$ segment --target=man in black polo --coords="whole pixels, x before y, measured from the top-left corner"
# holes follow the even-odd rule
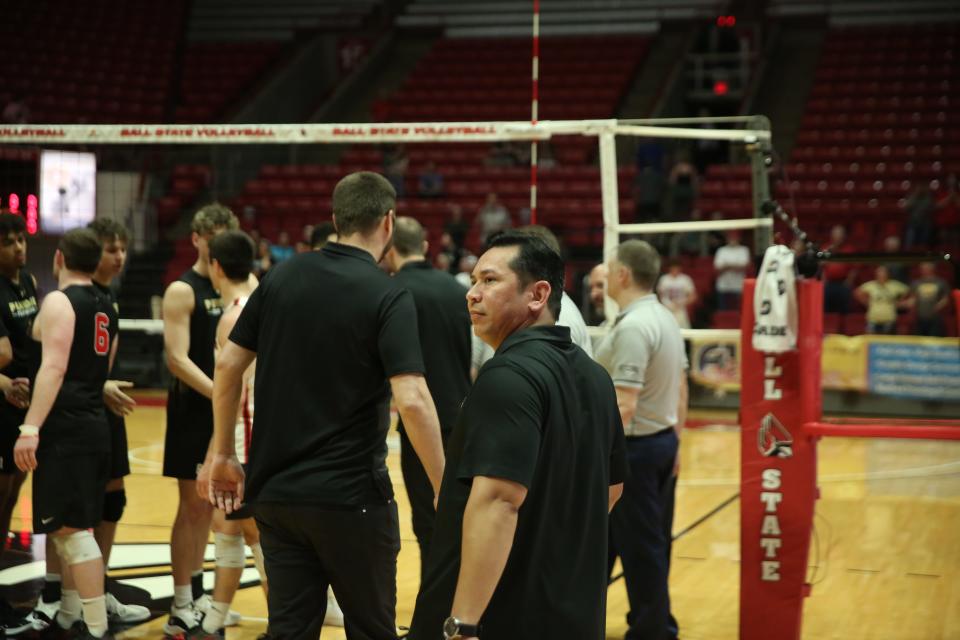
[[[333,214],[340,240],[318,251],[300,254],[276,266],[251,296],[217,360],[214,379],[214,436],[210,486],[212,499],[229,513],[246,498],[258,523],[270,587],[268,599],[271,635],[282,638],[317,638],[324,617],[327,587],[331,584],[341,606],[348,638],[395,639],[396,561],[400,544],[397,509],[386,465],[391,390],[411,442],[437,493],[444,463],[437,413],[425,381],[413,297],[377,266],[390,244],[394,228],[395,191],[383,176],[363,171],[343,178],[333,192]],[[255,391],[257,402],[249,460],[249,480],[244,491],[244,474],[235,454],[233,436],[243,372],[256,356]]]
[[[435,269],[425,257],[427,246],[425,230],[414,218],[397,217],[393,245],[383,260],[395,276],[395,281],[411,292],[416,307],[420,341],[426,368],[426,381],[437,409],[444,443],[453,428],[460,405],[470,389],[471,343],[471,324],[464,295],[466,290],[452,275]],[[422,576],[432,532],[435,515],[433,490],[407,436],[401,419],[399,423],[401,466],[404,482],[411,506],[413,528],[420,550]]]
[[[508,231],[494,238],[474,269],[467,301],[475,333],[497,351],[494,357],[485,364],[462,407],[448,446],[449,459],[440,494],[435,531],[409,635],[410,640],[434,640],[438,638],[555,639],[599,640],[605,636],[608,511],[620,496],[625,469],[624,438],[610,375],[571,342],[569,328],[554,325],[560,309],[563,274],[563,260],[538,236]]]

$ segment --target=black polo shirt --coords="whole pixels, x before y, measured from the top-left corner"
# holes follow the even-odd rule
[[[245,495],[246,502],[306,503],[337,508],[382,504],[394,497],[385,462],[387,454],[385,439],[389,426],[389,378],[399,374],[424,372],[412,296],[377,266],[369,252],[333,242],[320,251],[300,254],[275,266],[250,297],[230,336],[230,340],[257,353],[255,385],[256,406]]]
[[[436,640],[451,609],[460,566],[463,514],[475,475],[509,479],[527,487],[529,493],[519,511],[517,529],[506,567],[482,620],[484,638],[565,638],[591,640],[605,638],[608,525],[608,486],[622,482],[626,472],[624,437],[614,387],[609,375],[570,340],[568,327],[531,327],[511,335],[484,366],[463,405],[450,440],[435,529],[409,636],[410,640]]]
[[[471,345],[472,328],[466,301],[466,289],[451,275],[433,268],[427,260],[406,263],[395,276],[395,280],[412,294],[417,312],[420,342],[426,371],[425,377],[436,407],[442,432],[446,435],[452,430],[461,404],[470,389]]]

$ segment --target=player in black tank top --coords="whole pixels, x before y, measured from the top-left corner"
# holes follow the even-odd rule
[[[103,588],[103,563],[99,547],[89,530],[100,522],[109,467],[110,436],[104,413],[103,390],[116,350],[118,316],[110,300],[92,285],[91,277],[100,261],[102,246],[95,233],[84,228],[68,231],[60,241],[54,265],[60,289],[46,297],[34,326],[33,336],[42,342],[43,354],[30,405],[15,448],[16,465],[23,471],[33,471],[33,531],[52,535],[66,583],[75,585],[75,590],[63,591],[63,605],[57,615],[57,623],[65,630],[83,618],[90,636],[100,638],[106,633],[108,624]]]
[[[13,448],[18,435],[17,428],[23,421],[30,394],[30,384],[39,366],[40,346],[29,335],[39,308],[34,278],[24,267],[27,256],[27,245],[24,219],[20,216],[3,211],[0,215],[0,320],[8,336],[12,351],[12,360],[0,370],[0,540],[6,540],[12,512],[16,504],[25,475],[15,466]],[[12,616],[13,609],[0,600],[0,627],[11,635],[27,621],[21,616]]]
[[[202,574],[203,556],[212,518],[211,504],[196,494],[196,473],[204,459],[213,429],[213,417],[211,401],[216,329],[222,310],[221,298],[210,283],[208,240],[221,231],[238,228],[238,221],[231,211],[221,205],[213,204],[202,208],[195,214],[192,224],[192,240],[199,253],[193,267],[167,288],[163,300],[164,340],[168,365],[174,378],[168,397],[163,474],[178,479],[180,502],[171,537],[171,560],[174,583],[174,600],[170,617],[164,630],[169,637],[188,633],[196,628],[209,599],[203,597]]]

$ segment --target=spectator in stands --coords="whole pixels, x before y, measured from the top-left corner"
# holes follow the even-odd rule
[[[463,218],[463,208],[458,204],[452,202],[449,206],[449,218],[444,227],[444,232],[448,233],[457,251],[461,250],[465,247],[466,239],[470,226]]]
[[[7,124],[24,124],[28,122],[30,118],[30,112],[29,108],[25,102],[21,100],[13,99],[5,105],[3,112],[3,122]]]
[[[702,257],[710,255],[708,247],[708,238],[707,234],[701,231],[688,231],[686,232],[671,234],[669,256],[674,257],[681,256]],[[691,221],[698,221],[702,219],[702,212],[696,208],[691,211],[690,218]],[[722,235],[717,239],[718,243],[717,248],[723,243]]]
[[[312,244],[311,242],[314,229],[314,225],[308,224],[303,227],[300,240],[299,238],[295,247],[296,253],[304,253],[312,250]]]
[[[638,172],[646,168],[650,168],[662,175],[664,168],[664,163],[665,157],[663,145],[655,138],[638,138],[636,150],[636,163]]]
[[[906,265],[901,263],[887,263],[887,268],[890,278],[905,283],[909,282],[909,273]],[[891,255],[898,255],[901,250],[901,241],[899,236],[888,236],[883,243],[884,252]]]
[[[294,256],[295,254],[295,248],[290,243],[289,232],[280,230],[276,244],[270,244],[270,253],[272,264],[277,264]]]
[[[931,243],[933,232],[934,214],[936,206],[933,194],[928,185],[922,184],[915,188],[904,204],[907,217],[905,244],[907,251],[920,247],[928,247]]]
[[[488,238],[491,234],[512,227],[512,219],[508,211],[504,205],[500,203],[497,194],[490,192],[485,203],[480,209],[476,217],[475,223],[479,228],[481,244],[485,246]]]
[[[444,177],[439,172],[434,162],[430,161],[425,165],[418,178],[418,196],[426,198],[436,198],[441,197],[445,194]]]
[[[310,243],[312,251],[318,251],[324,247],[327,243],[337,241],[338,235],[335,227],[332,222],[327,221],[314,226],[310,238]]]
[[[433,264],[436,269],[447,273],[451,272],[453,263],[449,254],[441,252],[435,256]]]
[[[397,198],[402,198],[405,194],[405,185],[406,175],[409,164],[409,160],[404,146],[399,144],[387,146],[383,152],[383,167],[384,175],[393,186],[396,191]]]
[[[824,294],[824,312],[828,313],[847,314],[851,299],[852,287],[856,277],[856,270],[851,264],[828,262],[823,266]],[[836,225],[831,229],[830,244],[826,250],[837,253],[844,253],[853,251],[854,247],[846,242],[845,228],[841,225]]]
[[[686,150],[677,153],[677,160],[670,172],[668,179],[669,187],[669,209],[667,219],[672,220],[684,220],[688,218],[691,212],[697,196],[699,179],[697,169],[689,160],[689,154]]]
[[[909,287],[901,282],[890,279],[886,266],[880,265],[875,268],[875,279],[865,283],[856,289],[855,294],[858,300],[867,307],[866,317],[867,323],[867,333],[889,335],[896,334],[897,308],[904,308],[909,305],[908,295],[910,291]]]
[[[440,248],[440,254],[446,255],[448,259],[447,263],[450,269],[451,274],[456,274],[461,257],[465,254],[466,250],[457,246],[450,233],[445,231],[441,235],[439,244]]]
[[[937,233],[937,240],[940,246],[953,248],[960,244],[960,192],[958,192],[958,178],[956,173],[949,173],[944,182],[944,190],[937,200],[935,218]]]
[[[704,138],[696,140],[694,150],[694,160],[697,167],[698,171],[702,173],[706,171],[709,165],[722,162],[725,150],[723,141]],[[699,109],[697,117],[704,118],[708,118],[712,117],[710,110],[704,106]],[[713,130],[717,127],[712,123],[702,123],[697,126],[705,130]]]
[[[676,259],[671,259],[668,263],[668,271],[659,278],[656,289],[660,301],[674,316],[681,329],[690,329],[689,309],[697,302],[697,293],[693,280],[683,272],[682,264]]]
[[[509,167],[515,165],[515,156],[508,141],[496,142],[491,146],[489,154],[484,161],[485,165],[493,167]]]
[[[605,289],[607,273],[607,268],[604,263],[600,263],[593,268],[590,272],[588,281],[589,285],[590,313],[588,314],[591,325],[598,325],[602,326],[606,324],[605,311]]]
[[[736,310],[740,309],[740,303],[745,276],[751,262],[751,255],[749,249],[740,243],[741,233],[737,230],[732,230],[727,233],[727,243],[718,249],[714,259],[714,267],[717,272],[716,286],[718,306],[719,310]]]
[[[271,245],[268,239],[264,238],[261,238],[258,244],[257,256],[254,271],[258,278],[261,277],[269,271],[273,264],[271,256]]]
[[[936,265],[930,261],[920,264],[920,277],[913,281],[910,288],[910,305],[915,309],[915,319],[914,334],[924,336],[937,336],[941,337],[945,335],[944,313],[949,304],[949,288],[946,282],[936,274]]]
[[[470,280],[472,272],[477,262],[477,256],[467,253],[459,260],[458,267],[458,273],[454,276],[462,285],[468,289],[472,287],[472,284]]]
[[[722,231],[713,230],[708,232],[707,232],[705,241],[708,254],[711,256],[715,256],[716,252],[725,244],[726,238]],[[723,220],[724,218],[722,211],[713,211],[710,216],[710,220]]]
[[[666,182],[661,171],[657,170],[650,166],[646,166],[638,171],[634,179],[635,221],[639,223],[652,222],[660,220],[662,212],[664,194],[666,186]]]

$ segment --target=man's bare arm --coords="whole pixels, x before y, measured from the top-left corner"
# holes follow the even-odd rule
[[[502,574],[511,550],[517,526],[518,512],[527,495],[527,489],[519,483],[499,478],[479,476],[474,478],[463,518],[462,545],[460,569],[452,607],[451,615],[468,624],[478,623],[488,605]]]
[[[619,483],[614,485],[610,485],[608,489],[608,514],[623,495],[623,483]]]
[[[68,298],[59,290],[48,295],[44,301],[36,320],[40,326],[42,353],[41,364],[36,377],[31,404],[25,419],[25,424],[40,427],[47,418],[62,385],[64,376],[67,369],[73,339],[76,316]]]
[[[403,374],[389,378],[395,403],[402,419],[407,434],[430,480],[435,496],[439,493],[445,462],[439,422],[435,406],[423,376],[419,374]]]
[[[213,391],[213,382],[188,356],[190,345],[190,316],[193,312],[195,303],[193,290],[188,284],[181,282],[174,282],[166,290],[163,300],[164,342],[167,364],[172,374],[199,393],[210,399]]]
[[[624,428],[629,427],[632,423],[633,418],[636,411],[637,401],[640,392],[639,388],[617,385],[615,386],[618,407]]]

